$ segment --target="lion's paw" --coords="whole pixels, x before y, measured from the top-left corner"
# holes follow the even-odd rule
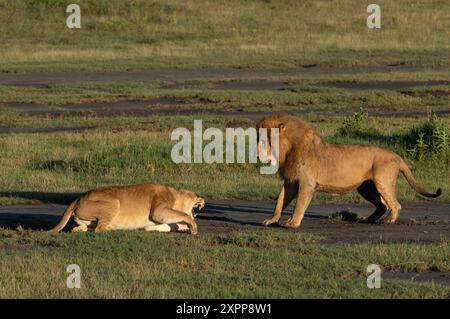
[[[287,222],[282,225],[283,227],[288,228],[298,228],[300,225],[300,223],[295,223],[292,219],[291,217]]]
[[[262,225],[267,226],[274,224],[278,222],[278,220],[274,219],[270,218],[272,219],[267,219],[262,222]]]
[[[388,216],[386,217],[382,220],[383,225],[384,224],[394,224],[396,223],[396,219],[392,218]]]

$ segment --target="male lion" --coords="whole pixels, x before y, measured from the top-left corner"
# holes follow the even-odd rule
[[[384,221],[388,223],[396,223],[401,206],[396,198],[395,190],[398,172],[401,171],[412,188],[421,195],[428,197],[437,197],[442,193],[440,188],[433,194],[427,192],[418,184],[408,166],[400,156],[389,150],[378,147],[366,145],[335,145],[325,142],[304,120],[286,115],[275,115],[263,119],[257,124],[257,128],[266,128],[270,138],[272,128],[279,128],[279,171],[284,180],[284,184],[280,191],[272,218],[263,221],[263,225],[269,225],[278,222],[282,212],[296,196],[297,199],[293,215],[284,226],[292,228],[299,227],[315,191],[321,191],[339,195],[352,191],[356,189],[361,196],[376,206],[375,212],[367,218],[365,222],[374,222],[381,218],[388,209],[389,213]],[[274,156],[269,139],[258,138],[258,156],[266,155],[266,159]]]
[[[72,215],[79,226],[72,229],[72,232],[84,232],[95,227],[95,232],[123,229],[143,229],[147,231],[156,231],[167,232],[171,231],[170,224],[176,224],[176,231],[189,230],[193,234],[197,234],[197,227],[192,212],[194,208],[202,209],[205,204],[205,200],[189,190],[177,189],[156,184],[139,184],[141,185],[121,186],[101,188],[89,191],[68,206],[59,224],[49,231],[55,233],[62,230],[68,222]]]

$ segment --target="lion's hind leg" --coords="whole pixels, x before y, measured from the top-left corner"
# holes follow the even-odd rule
[[[401,207],[400,203],[397,201],[395,191],[395,186],[390,185],[386,185],[386,186],[381,183],[377,183],[376,186],[389,209],[389,213],[384,220],[385,223],[394,223],[397,221]]]
[[[383,222],[390,223],[394,223],[397,221],[401,207],[400,203],[397,201],[396,194],[396,183],[398,175],[398,168],[396,169],[395,165],[386,165],[383,170],[378,170],[375,172],[374,181],[375,186],[384,201],[390,212],[388,216],[387,215]]]
[[[77,218],[81,221],[86,221],[85,223],[87,227],[85,228],[89,228],[95,225],[94,232],[100,232],[104,231],[109,230],[112,221],[116,217],[120,210],[120,201],[112,196],[110,200],[105,197],[101,200],[85,200],[81,202],[79,207],[77,211]],[[93,220],[93,223],[88,222]]]
[[[75,216],[74,219],[75,223],[79,226],[72,228],[71,231],[72,233],[81,232],[87,232],[91,223],[90,221],[83,220]]]
[[[370,180],[363,182],[357,189],[358,193],[365,199],[373,204],[376,208],[375,212],[365,219],[364,222],[369,223],[374,223],[382,217],[387,211],[387,207],[383,199],[375,186],[374,182]]]
[[[82,232],[87,232],[88,230],[88,228],[86,224],[83,224],[78,226],[71,229],[72,234],[73,233]]]

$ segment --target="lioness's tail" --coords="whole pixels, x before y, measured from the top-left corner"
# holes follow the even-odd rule
[[[403,159],[402,158],[400,166],[400,170],[410,185],[415,191],[423,196],[427,197],[431,197],[434,198],[440,196],[442,192],[441,188],[438,188],[434,194],[432,193],[426,192],[415,179],[410,169]]]
[[[78,199],[71,203],[65,211],[61,220],[55,227],[48,231],[51,233],[57,233],[63,229],[69,221],[72,215],[78,204]]]

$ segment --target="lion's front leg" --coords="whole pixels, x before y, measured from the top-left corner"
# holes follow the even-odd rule
[[[283,226],[289,228],[298,228],[300,225],[304,216],[305,212],[309,205],[313,197],[315,191],[313,187],[308,186],[300,187],[297,195],[297,199],[293,215],[289,219]]]
[[[169,229],[171,224],[175,224],[179,225],[182,224],[187,226],[192,234],[197,234],[197,225],[192,215],[188,215],[180,211],[175,210],[171,208],[163,206],[157,206],[153,211],[151,215],[151,221],[161,224],[168,224]]]
[[[295,184],[291,183],[284,183],[279,194],[273,216],[269,219],[264,220],[263,223],[264,226],[268,226],[272,224],[276,223],[280,220],[282,213],[282,212],[292,201],[295,196],[296,193],[298,188]]]
[[[171,224],[161,224],[151,225],[144,227],[144,230],[150,232],[170,232],[174,231],[181,232],[186,232],[190,231],[190,230],[189,226],[185,223],[175,223]]]

